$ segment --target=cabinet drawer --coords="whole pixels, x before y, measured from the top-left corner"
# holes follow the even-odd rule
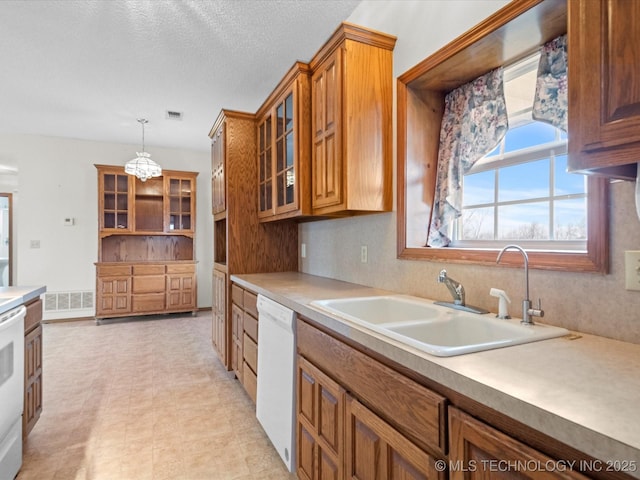
[[[253,340],[257,343],[258,339],[258,320],[254,317],[245,312],[244,315],[244,332]]]
[[[138,295],[132,296],[132,311],[135,313],[152,312],[156,312],[161,311],[165,309],[165,297],[164,292],[160,294]]]
[[[42,319],[42,301],[38,298],[35,302],[29,303],[26,307],[26,314],[24,322],[24,329],[25,333],[29,332],[33,328],[41,323]]]
[[[196,269],[195,264],[167,264],[166,269],[167,273],[195,273]]]
[[[165,273],[164,270],[165,269],[164,265],[133,265],[133,275],[162,275]]]
[[[165,293],[165,275],[146,275],[144,276],[139,276],[133,277],[132,294],[150,293]]]
[[[423,449],[442,455],[446,454],[447,448],[447,399],[354,348],[298,319],[296,326],[298,352],[330,376],[380,416]]]
[[[245,361],[243,364],[242,382],[245,389],[255,404],[257,395],[257,377],[255,373],[251,369]]]
[[[122,276],[131,275],[131,265],[97,265],[97,276]]]
[[[232,284],[232,295],[231,293],[233,303],[234,303],[240,307],[243,308],[244,302],[243,304],[244,291],[243,289],[235,284]]]
[[[243,351],[244,361],[252,368],[254,372],[257,372],[257,345],[248,335],[244,334],[243,341]]]
[[[257,301],[257,295],[249,291],[245,290],[244,293],[244,309],[255,317],[258,318]]]

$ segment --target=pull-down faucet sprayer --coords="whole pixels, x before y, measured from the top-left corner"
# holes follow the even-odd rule
[[[496,262],[498,265],[504,252],[508,250],[516,250],[520,252],[524,259],[525,289],[525,298],[522,303],[522,319],[521,323],[530,325],[534,324],[532,317],[544,317],[544,312],[541,308],[541,302],[539,299],[537,309],[531,308],[531,302],[529,298],[529,285],[528,262],[528,256],[525,250],[521,247],[517,245],[506,245],[499,253]]]

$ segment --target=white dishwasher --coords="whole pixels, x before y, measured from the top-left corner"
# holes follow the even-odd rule
[[[258,295],[257,306],[259,314],[258,345],[256,415],[266,433],[290,472],[295,471],[295,355],[296,351],[295,328],[295,312],[261,295]]]

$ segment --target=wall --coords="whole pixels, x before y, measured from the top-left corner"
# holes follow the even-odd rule
[[[46,285],[48,292],[95,291],[95,265],[98,249],[97,172],[93,164],[122,165],[134,155],[139,146],[29,135],[0,135],[0,164],[18,167],[17,185],[14,189],[14,255],[15,259],[14,284],[25,285]],[[168,169],[200,172],[197,181],[197,211],[196,258],[198,262],[198,307],[211,307],[212,225],[210,210],[210,158],[208,153],[176,149],[148,147],[147,150],[161,166]],[[47,318],[68,318],[93,315],[94,311],[78,310],[51,314]],[[63,226],[64,217],[74,217],[75,226]],[[31,248],[32,241],[40,241],[40,248]]]
[[[396,259],[396,212],[390,213],[301,224],[299,228],[299,242],[306,244],[306,258],[300,260],[300,271],[437,300],[450,300],[448,290],[436,281],[439,270],[445,266],[450,276],[464,284],[468,302],[497,312],[497,299],[489,297],[489,288],[494,287],[506,290],[512,300],[511,311],[516,317],[521,315],[520,301],[524,296],[524,277],[522,269],[453,264],[447,265],[435,262],[400,260]],[[634,185],[628,181],[611,184],[609,207],[611,224],[610,273],[606,275],[553,272],[538,270],[530,270],[530,296],[534,301],[541,297],[546,322],[579,331],[640,344],[640,292],[626,291],[624,287],[624,250],[640,250],[640,222],[634,208]],[[505,5],[506,1],[447,0],[415,1],[398,1],[364,0],[347,21],[395,35],[398,39],[394,53],[394,76],[398,76],[462,33]],[[365,264],[360,263],[360,245],[367,245],[369,261]]]

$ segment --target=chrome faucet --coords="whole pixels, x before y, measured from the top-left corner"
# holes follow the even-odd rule
[[[529,285],[528,262],[528,256],[525,250],[521,247],[517,245],[506,245],[499,253],[496,262],[498,264],[504,252],[508,250],[516,250],[520,252],[524,259],[525,287],[525,298],[522,303],[522,317],[521,324],[533,325],[534,323],[532,317],[544,317],[544,312],[541,308],[541,302],[538,298],[538,305],[536,309],[531,308],[531,302],[529,298]]]
[[[473,313],[482,314],[488,313],[488,311],[480,307],[465,304],[465,291],[463,285],[455,280],[447,276],[447,270],[443,269],[439,272],[438,283],[444,283],[453,297],[454,301],[453,303],[447,302],[439,302],[441,301],[434,302],[435,304],[452,308]]]
[[[455,280],[447,276],[446,269],[442,269],[439,273],[438,279],[438,283],[444,283],[450,292],[453,297],[455,305],[465,305],[465,293],[463,285]]]

